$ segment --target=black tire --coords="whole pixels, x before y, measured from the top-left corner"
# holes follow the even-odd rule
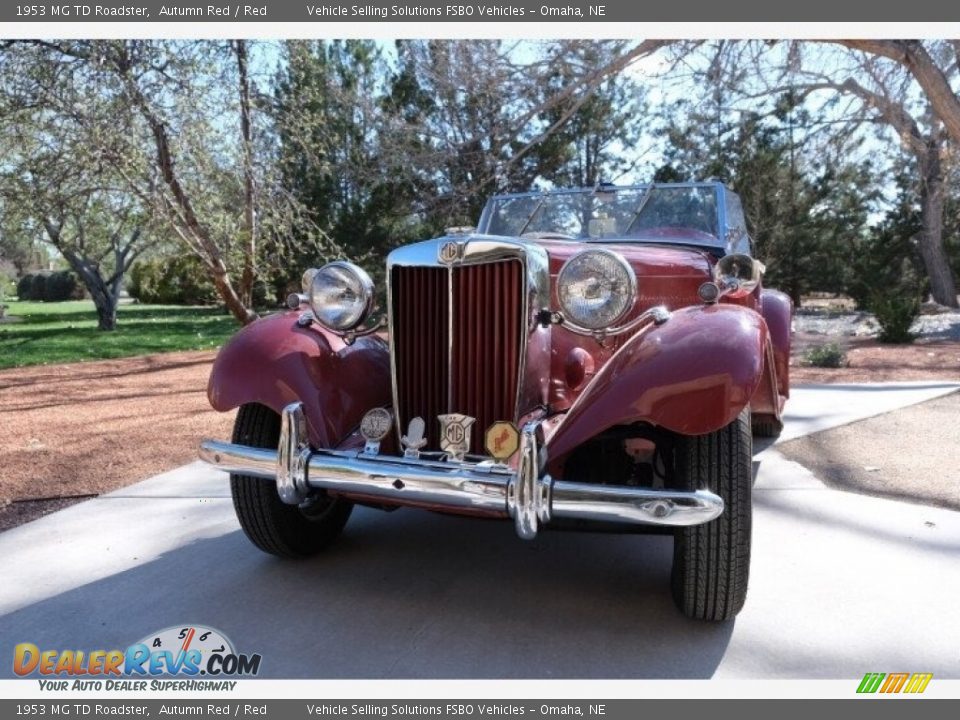
[[[307,557],[315,554],[329,545],[340,535],[352,511],[352,503],[339,498],[333,499],[320,494],[306,506],[289,505],[281,501],[273,482],[260,478],[236,474],[230,474],[231,493],[237,517],[244,532],[251,542],[264,552],[283,557]],[[280,416],[272,410],[260,404],[248,404],[240,407],[234,424],[233,443],[262,448],[277,448],[280,431]]]
[[[783,422],[770,415],[754,415],[752,421],[752,431],[754,436],[765,438],[778,438],[783,430]]]
[[[690,618],[712,621],[730,620],[741,610],[746,597],[749,573],[751,541],[752,436],[749,410],[745,410],[733,423],[709,435],[680,438],[676,448],[675,467],[678,481],[684,489],[708,488],[722,497],[726,507],[719,517],[706,524],[678,529],[675,533],[672,575],[672,592],[677,607]]]

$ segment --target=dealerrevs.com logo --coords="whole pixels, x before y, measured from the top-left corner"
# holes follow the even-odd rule
[[[237,653],[229,639],[219,630],[199,625],[170,627],[150,635],[124,649],[103,650],[43,649],[30,642],[18,643],[14,649],[13,668],[16,675],[22,677],[37,675],[47,678],[88,676],[94,679],[119,677],[198,676],[226,677],[255,676],[260,671],[261,655]],[[143,689],[139,684],[135,687],[126,687],[127,683],[112,682],[108,689]],[[61,683],[43,683],[53,689],[68,689],[66,680]],[[71,689],[102,689],[75,683]]]

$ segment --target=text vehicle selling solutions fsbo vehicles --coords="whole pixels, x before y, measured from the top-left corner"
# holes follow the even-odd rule
[[[232,442],[203,441],[201,458],[229,473],[239,523],[255,546],[280,556],[304,556],[318,552],[338,537],[356,504],[385,509],[407,506],[454,514],[510,519],[521,538],[532,539],[542,528],[643,530],[674,535],[672,593],[680,610],[694,619],[725,620],[739,612],[746,596],[751,546],[752,434],[777,435],[789,390],[788,369],[792,306],[787,295],[762,287],[763,264],[753,258],[739,198],[719,182],[582,189],[497,196],[488,201],[476,228],[450,229],[443,237],[398,248],[387,257],[385,318],[375,318],[375,288],[366,271],[342,260],[304,273],[303,293],[290,296],[291,311],[262,318],[237,333],[218,354],[209,383],[209,400],[218,411],[238,409]]]

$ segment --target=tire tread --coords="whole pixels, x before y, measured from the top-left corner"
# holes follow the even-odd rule
[[[682,438],[677,450],[677,470],[686,485],[683,489],[693,490],[698,480],[724,498],[725,510],[718,518],[706,524],[678,529],[675,536],[672,588],[675,601],[680,610],[692,618],[714,621],[732,619],[741,609],[745,600],[749,576],[751,521],[752,441],[749,411],[744,411],[734,422],[718,431],[707,435]]]
[[[231,493],[236,514],[244,532],[252,543],[264,552],[282,557],[303,557],[315,554],[330,544],[338,537],[346,523],[352,510],[352,504],[342,499],[330,499],[322,515],[307,517],[298,507],[282,503],[273,484],[260,478],[232,473],[230,477]],[[277,446],[280,429],[280,417],[272,410],[260,404],[246,404],[239,409],[234,425],[233,443],[264,448]]]

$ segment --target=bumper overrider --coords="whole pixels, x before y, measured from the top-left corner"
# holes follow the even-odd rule
[[[507,515],[514,519],[517,534],[524,539],[534,539],[540,527],[556,517],[615,523],[680,527],[702,524],[717,518],[724,509],[723,499],[708,490],[682,491],[590,484],[554,479],[544,472],[546,456],[540,423],[530,422],[521,429],[519,455],[516,470],[502,464],[444,461],[380,455],[364,451],[346,451],[312,448],[307,439],[307,428],[302,403],[289,404],[283,411],[278,450],[257,448],[211,440],[202,441],[199,458],[221,470],[275,481],[281,501],[297,506],[318,490],[399,504]]]

